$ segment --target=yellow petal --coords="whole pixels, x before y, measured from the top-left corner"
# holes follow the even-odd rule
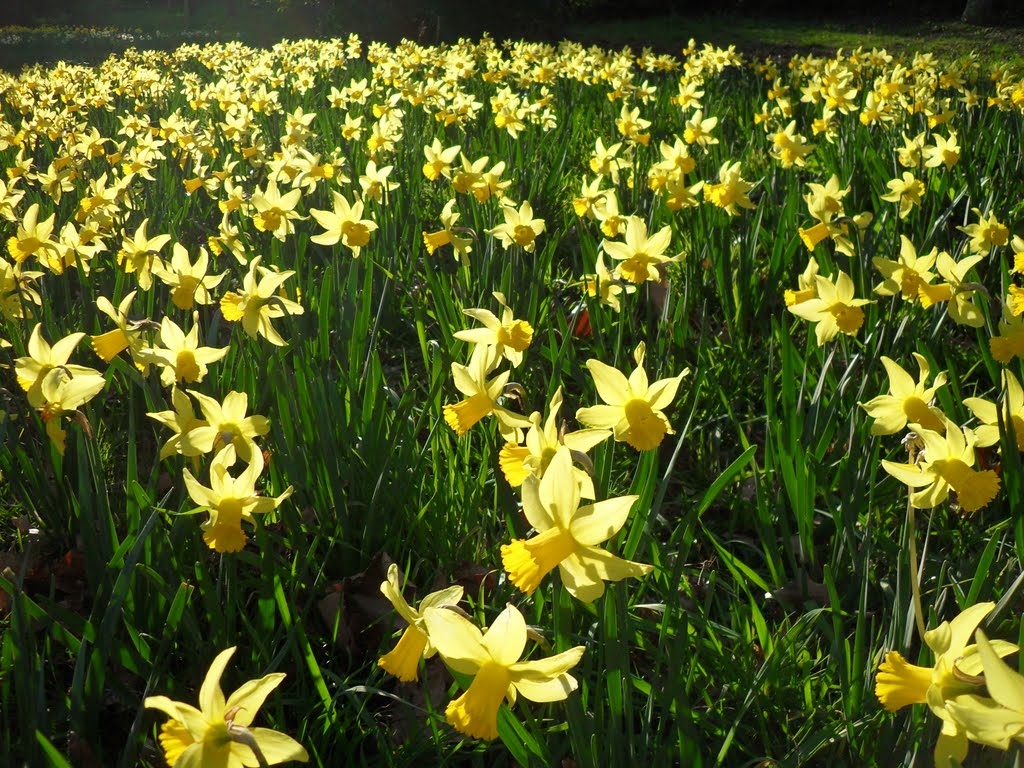
[[[932,669],[917,666],[909,663],[898,652],[889,651],[880,666],[876,678],[875,693],[881,704],[892,713],[909,704],[927,703],[927,691],[931,684]]]

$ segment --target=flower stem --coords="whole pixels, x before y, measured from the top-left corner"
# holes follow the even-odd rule
[[[923,640],[926,631],[922,607],[916,544],[916,528],[915,511],[908,496],[906,522],[907,527],[908,547],[911,575],[911,584],[914,606],[915,619],[919,636]]]

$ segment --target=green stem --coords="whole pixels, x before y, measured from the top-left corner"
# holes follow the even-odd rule
[[[911,583],[914,605],[915,619],[919,635],[923,641],[926,630],[922,607],[916,544],[916,529],[915,512],[908,495],[907,512],[907,526],[908,546],[911,574]]]

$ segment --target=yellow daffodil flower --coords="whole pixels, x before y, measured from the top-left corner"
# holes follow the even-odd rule
[[[334,211],[311,209],[310,214],[326,231],[310,238],[314,242],[326,246],[334,245],[340,241],[352,251],[353,258],[359,258],[361,249],[369,243],[371,233],[377,230],[378,226],[374,221],[361,218],[363,214],[363,201],[358,199],[350,205],[347,199],[336,191],[332,191]]]
[[[812,256],[804,270],[798,277],[798,286],[796,290],[787,289],[784,293],[784,303],[790,310],[793,306],[817,297],[817,285],[816,278],[819,272],[819,266],[817,260]]]
[[[947,302],[948,314],[956,323],[973,327],[981,327],[984,323],[984,316],[980,310],[973,302],[973,297],[980,286],[976,283],[967,283],[965,279],[968,271],[985,257],[979,254],[969,256],[956,263],[948,253],[943,251],[938,253],[936,260],[936,270],[945,282],[935,284],[923,283],[919,284],[919,293],[922,307],[927,308],[938,302]]]
[[[227,393],[222,404],[211,397],[195,390],[189,390],[199,403],[206,425],[194,428],[182,436],[180,443],[180,452],[186,456],[194,456],[219,451],[228,444],[233,445],[237,454],[245,461],[250,461],[252,454],[259,452],[254,439],[269,432],[270,424],[267,418],[259,415],[247,416],[248,398],[247,393],[234,391]]]
[[[752,209],[756,207],[749,199],[748,194],[753,188],[754,184],[743,179],[741,175],[740,161],[730,164],[727,160],[719,170],[719,184],[704,184],[703,191],[705,200],[723,209],[731,216],[738,215],[739,211],[737,206],[747,209]]]
[[[1024,451],[1024,390],[1016,377],[1008,370],[1003,369],[1004,398],[1000,405],[978,397],[965,398],[962,403],[983,423],[975,431],[977,447],[985,447],[998,444],[1000,440],[999,419],[1000,414],[1004,421],[1012,424],[1018,449]]]
[[[92,348],[100,358],[109,363],[121,352],[128,349],[136,367],[145,374],[148,369],[148,362],[142,358],[143,342],[142,331],[154,325],[149,320],[133,321],[128,320],[128,312],[137,292],[133,290],[123,298],[116,310],[108,298],[101,296],[96,300],[97,308],[111,319],[119,327],[109,332],[91,337]]]
[[[205,248],[200,247],[196,262],[191,264],[187,249],[179,243],[174,243],[172,250],[172,255],[169,266],[161,265],[154,267],[153,273],[163,282],[171,288],[171,299],[176,307],[185,311],[192,310],[195,304],[207,305],[214,302],[209,290],[218,287],[227,272],[216,275],[208,275],[209,256]]]
[[[665,250],[669,247],[671,240],[671,226],[665,226],[648,238],[646,223],[638,217],[631,217],[627,225],[623,242],[603,240],[602,247],[611,258],[620,262],[616,268],[616,274],[634,284],[639,285],[649,280],[658,281],[662,278],[658,266],[663,264],[675,262],[681,259],[679,255],[671,256],[665,255]]]
[[[978,629],[975,634],[977,652],[984,675],[984,682],[991,699],[972,694],[957,695],[946,702],[946,709],[954,720],[966,733],[967,738],[978,743],[1006,751],[1010,749],[1010,741],[1024,742],[1024,678],[1000,658],[1016,651],[1015,647],[1007,651],[1007,644],[1000,641],[989,641],[982,630]]]
[[[234,768],[260,765],[260,756],[267,766],[292,761],[308,762],[308,755],[300,744],[287,735],[270,729],[250,727],[265,699],[284,679],[285,673],[273,673],[245,683],[226,699],[220,687],[220,681],[227,664],[237,648],[231,647],[220,653],[211,664],[199,693],[199,708],[161,696],[148,696],[144,702],[145,708],[155,709],[171,717],[161,728],[159,740],[169,766],[173,768],[205,768],[215,766]]]
[[[493,292],[494,297],[502,307],[503,313],[500,319],[490,311],[485,309],[464,309],[463,313],[482,323],[484,327],[459,331],[454,334],[454,338],[474,344],[481,344],[493,347],[497,354],[505,358],[515,367],[521,364],[524,352],[529,346],[533,337],[533,328],[527,321],[515,319],[513,311],[507,304],[504,294],[500,292]]]
[[[199,336],[198,313],[194,313],[193,326],[187,335],[173,320],[166,316],[162,319],[159,337],[162,346],[145,349],[140,352],[140,358],[161,367],[161,383],[168,387],[180,382],[190,383],[200,383],[208,372],[207,365],[220,360],[228,353],[230,347],[216,348],[199,346]]]
[[[488,381],[487,376],[496,367],[499,356],[495,348],[477,344],[467,366],[452,362],[451,369],[456,388],[468,398],[458,403],[445,405],[443,410],[446,423],[461,437],[475,424],[486,416],[493,413],[498,418],[500,433],[508,439],[519,434],[519,430],[530,427],[531,421],[500,406],[496,403],[503,392],[511,371],[504,371]]]
[[[920,375],[917,382],[897,363],[887,356],[882,356],[881,361],[887,372],[889,380],[889,394],[878,396],[867,402],[858,404],[874,419],[871,429],[871,435],[891,435],[903,430],[910,421],[935,432],[942,433],[945,429],[945,417],[941,410],[928,404],[946,381],[946,372],[938,372],[931,387],[926,388],[925,384],[930,376],[930,369],[927,359],[917,353],[912,353],[919,367]]]
[[[903,172],[902,178],[890,180],[887,185],[891,193],[881,196],[882,200],[899,204],[899,218],[905,218],[915,206],[920,206],[926,190],[924,183],[919,180],[910,172]]]
[[[533,209],[528,201],[524,201],[518,210],[513,206],[503,206],[502,211],[505,222],[485,232],[498,238],[505,250],[514,245],[522,247],[526,252],[534,252],[536,245],[536,239],[545,229],[545,220],[533,218]]]
[[[468,265],[468,255],[472,250],[472,238],[463,236],[458,233],[468,231],[455,226],[461,214],[453,209],[457,200],[453,198],[446,203],[440,217],[443,228],[438,231],[430,233],[424,231],[422,234],[424,243],[430,255],[443,246],[451,244],[455,255],[460,259],[464,265]]]
[[[649,450],[659,446],[666,434],[674,434],[670,422],[662,411],[672,403],[682,379],[690,373],[688,367],[675,377],[659,380],[649,385],[647,375],[643,368],[646,346],[642,341],[633,352],[637,366],[628,378],[621,372],[596,359],[587,360],[587,367],[593,377],[599,395],[605,404],[579,409],[576,415],[577,420],[586,426],[601,429],[612,428],[616,442],[628,442],[636,450]]]
[[[557,566],[566,589],[578,600],[589,603],[603,595],[606,581],[618,581],[629,577],[638,578],[650,572],[653,567],[619,558],[597,546],[615,535],[625,522],[638,496],[619,497],[580,507],[581,494],[575,475],[569,447],[559,446],[540,480],[532,474],[523,481],[523,513],[538,534],[526,540],[517,539],[501,547],[502,562],[511,582],[528,595],[533,593],[547,574]]]
[[[69,378],[81,376],[100,375],[98,371],[84,366],[68,363],[69,357],[84,337],[85,333],[73,333],[56,342],[52,347],[42,336],[42,323],[37,323],[30,336],[27,346],[28,355],[15,359],[15,373],[19,386],[27,393],[30,405],[34,408],[40,407],[42,403],[41,383],[44,377],[53,369],[63,369]]]
[[[274,237],[283,242],[287,236],[295,232],[293,221],[302,217],[294,210],[303,193],[300,189],[294,189],[281,196],[275,180],[271,178],[268,182],[265,190],[256,190],[252,196],[251,203],[257,212],[253,217],[253,222],[258,230],[272,233]]]
[[[429,609],[455,605],[463,598],[463,587],[458,585],[428,594],[420,603],[418,609],[413,609],[403,597],[400,583],[398,566],[393,563],[388,568],[386,580],[380,584],[380,590],[408,625],[394,649],[378,659],[377,665],[403,682],[414,682],[418,680],[419,662],[421,658],[430,658],[435,655],[436,649],[429,641],[423,616]]]
[[[563,401],[560,386],[550,400],[548,415],[542,426],[540,413],[535,412],[530,415],[531,426],[526,435],[524,445],[509,442],[499,452],[499,465],[509,484],[517,488],[531,475],[542,478],[556,452],[563,446],[582,455],[613,434],[608,429],[586,429],[568,433],[560,433],[558,421],[559,411]],[[583,498],[593,499],[595,495],[592,481],[589,474],[581,469],[573,468]]]
[[[47,434],[60,454],[64,456],[66,432],[61,428],[61,417],[67,414],[74,414],[78,408],[96,396],[105,387],[106,379],[96,371],[70,376],[61,368],[54,368],[44,375],[39,384],[36,407],[44,423]]]
[[[284,346],[286,342],[273,325],[272,321],[285,315],[302,315],[305,309],[298,303],[284,296],[281,285],[296,273],[292,269],[280,272],[260,266],[261,256],[250,261],[249,270],[243,280],[242,292],[228,292],[220,300],[221,311],[225,319],[230,322],[241,320],[243,329],[252,339],[260,335],[276,346]]]
[[[174,386],[171,393],[173,410],[157,412],[148,412],[146,415],[171,429],[174,434],[162,445],[159,457],[162,460],[176,454],[182,453],[181,444],[182,438],[197,428],[207,426],[208,422],[195,416],[192,401],[188,394]],[[195,458],[197,464],[200,451]]]
[[[960,226],[956,228],[971,237],[967,250],[972,254],[988,255],[992,248],[1005,246],[1009,241],[1009,229],[998,221],[993,212],[986,218],[978,208],[972,208],[972,212],[978,217],[979,222],[964,226]]]
[[[870,300],[854,298],[854,285],[852,279],[845,272],[839,271],[834,282],[820,275],[815,276],[816,291],[817,296],[789,306],[789,311],[802,318],[816,324],[815,331],[817,343],[821,346],[830,341],[840,332],[849,335],[856,335],[864,321],[863,305],[874,302]]]
[[[466,692],[446,706],[446,720],[458,731],[472,738],[492,740],[498,737],[497,714],[503,698],[513,705],[519,693],[531,701],[548,702],[564,700],[579,684],[567,671],[579,662],[585,649],[579,646],[550,657],[528,661],[519,661],[527,641],[527,628],[522,614],[510,604],[484,634],[471,621],[448,609],[432,609],[425,612],[424,619],[430,640],[448,666],[460,674],[475,676]]]
[[[936,276],[930,270],[934,265],[939,252],[935,247],[927,255],[919,256],[912,242],[905,235],[901,235],[901,246],[899,260],[895,261],[879,257],[873,257],[872,262],[885,279],[873,289],[881,296],[899,295],[911,302],[919,301],[921,285],[928,285]]]
[[[950,700],[977,689],[977,685],[969,679],[981,672],[982,662],[977,646],[967,644],[978,625],[995,607],[994,602],[978,603],[966,609],[950,622],[945,622],[925,633],[924,640],[935,656],[934,667],[922,667],[909,663],[899,652],[889,651],[876,674],[875,694],[886,709],[892,713],[909,704],[927,704],[933,713],[942,720],[942,730],[935,749],[935,763],[938,768],[951,768],[950,757],[963,762],[968,750],[966,731],[947,707]],[[1008,643],[1000,643],[1001,656],[1014,652],[1016,647]]]
[[[264,468],[264,459],[261,450],[251,450],[247,466],[237,477],[232,477],[228,469],[236,463],[236,451],[234,445],[226,441],[225,447],[220,450],[210,464],[210,488],[200,484],[188,469],[184,469],[184,481],[190,497],[199,507],[209,511],[210,518],[201,525],[204,540],[210,548],[220,553],[234,553],[244,548],[247,537],[241,525],[243,521],[255,524],[254,514],[263,514],[273,511],[293,493],[291,485],[278,497],[264,497],[257,494],[255,484]]]
[[[170,235],[164,234],[150,238],[147,233],[148,217],[141,223],[131,238],[125,237],[118,255],[118,264],[124,266],[125,272],[130,273],[137,273],[137,279],[140,290],[147,291],[152,287],[152,278],[155,271],[163,271],[164,265],[159,254],[160,250],[171,240]]]
[[[1000,488],[1000,477],[992,470],[978,471],[973,468],[976,462],[974,449],[978,439],[972,429],[961,428],[947,418],[944,435],[915,423],[910,425],[924,444],[924,451],[917,464],[900,463],[883,460],[882,465],[889,474],[910,487],[922,489],[910,493],[910,504],[916,508],[932,508],[944,502],[951,491],[955,492],[959,507],[966,513],[972,513],[993,501]]]
[[[18,226],[15,235],[10,237],[7,242],[7,249],[15,263],[20,265],[31,256],[50,251],[55,250],[55,244],[51,238],[53,232],[56,213],[41,221],[38,220],[39,212],[39,203],[33,203],[28,209]]]

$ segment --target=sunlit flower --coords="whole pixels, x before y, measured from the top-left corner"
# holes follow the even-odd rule
[[[975,449],[977,438],[973,430],[961,428],[947,418],[944,435],[914,423],[910,425],[924,445],[923,454],[915,465],[882,460],[883,469],[909,487],[919,489],[910,493],[910,504],[916,508],[933,508],[946,500],[951,491],[955,493],[958,506],[966,513],[972,513],[985,506],[994,499],[1000,489],[1000,477],[992,470],[977,471],[973,468],[976,462]]]
[[[633,284],[640,284],[649,280],[660,281],[659,265],[678,261],[680,256],[666,256],[665,251],[670,245],[672,233],[670,225],[664,227],[648,238],[646,223],[638,217],[631,217],[626,228],[624,242],[602,240],[602,247],[610,257],[620,262],[616,268],[616,273]]]
[[[482,633],[471,621],[448,609],[432,609],[425,612],[424,619],[430,640],[448,666],[460,674],[473,676],[473,683],[461,696],[449,703],[446,709],[446,720],[458,731],[472,738],[492,740],[498,737],[497,714],[503,699],[514,705],[518,693],[537,703],[564,700],[579,684],[567,671],[579,662],[585,649],[579,646],[553,656],[524,662],[518,661],[524,651],[527,638],[526,624],[522,615],[511,603],[496,619],[486,633]]]
[[[574,472],[570,450],[567,446],[559,446],[540,480],[532,474],[523,482],[523,513],[537,534],[527,540],[517,539],[501,547],[502,562],[511,582],[528,595],[533,593],[547,574],[558,566],[563,584],[572,595],[583,602],[592,602],[605,592],[605,582],[640,577],[650,572],[651,566],[622,559],[597,546],[615,535],[625,522],[638,496],[628,496],[609,499],[580,507],[581,494]]]
[[[754,184],[743,179],[741,175],[740,161],[730,164],[727,160],[719,170],[719,183],[715,184],[706,183],[703,188],[704,198],[716,206],[722,208],[731,216],[739,214],[738,207],[752,209],[756,207],[749,199],[748,194],[753,188]]]
[[[402,595],[398,566],[393,563],[388,568],[386,580],[380,584],[380,590],[389,601],[399,615],[408,625],[394,649],[378,659],[377,665],[404,682],[414,682],[418,680],[419,662],[421,658],[431,658],[436,652],[427,635],[423,616],[429,609],[455,605],[463,598],[463,587],[458,585],[428,594],[420,603],[418,609],[412,608]]]
[[[579,409],[576,415],[577,420],[587,426],[600,429],[613,429],[615,441],[628,442],[636,450],[649,450],[659,446],[666,434],[674,434],[670,422],[663,412],[675,398],[679,384],[689,372],[688,367],[675,377],[659,380],[649,385],[647,375],[643,367],[646,345],[641,341],[633,353],[637,366],[628,378],[621,372],[594,358],[587,361],[587,368],[591,372],[599,395],[605,404]]]
[[[260,452],[255,443],[255,438],[269,433],[270,424],[267,418],[259,415],[247,416],[248,396],[245,392],[232,391],[226,395],[222,404],[211,397],[195,390],[188,391],[199,403],[205,421],[204,425],[198,426],[183,434],[179,444],[181,453],[187,457],[221,451],[226,445],[232,445],[240,458],[250,462],[252,454]]]
[[[499,452],[499,465],[509,484],[514,487],[520,486],[527,477],[531,475],[542,478],[556,452],[563,445],[578,455],[584,454],[612,434],[609,429],[585,429],[566,433],[558,426],[559,411],[562,404],[562,392],[560,387],[552,397],[548,407],[548,416],[542,426],[540,413],[535,412],[530,415],[531,426],[526,434],[524,444],[508,443]],[[586,471],[574,467],[575,478],[580,487],[581,497],[591,499],[595,496],[592,480]]]
[[[459,331],[454,334],[454,338],[474,344],[482,344],[494,348],[497,354],[503,356],[516,368],[522,361],[523,353],[529,346],[533,337],[533,328],[527,321],[515,318],[512,309],[507,305],[504,294],[500,292],[493,292],[494,297],[502,307],[503,313],[500,319],[490,311],[485,309],[464,309],[463,313],[482,323],[484,327]]]
[[[882,296],[901,295],[906,301],[915,302],[919,300],[922,285],[928,284],[935,278],[935,274],[930,271],[935,263],[938,253],[937,247],[925,255],[919,257],[912,242],[905,235],[901,235],[901,246],[899,259],[895,261],[879,257],[872,257],[872,264],[883,274],[884,281],[874,288],[875,292]]]
[[[545,223],[543,219],[534,219],[532,207],[528,201],[524,201],[518,210],[513,206],[503,206],[502,211],[505,222],[485,232],[498,238],[504,248],[508,248],[514,245],[520,246],[527,252],[534,252],[536,245],[536,239],[545,229]]]
[[[815,276],[817,296],[789,306],[789,311],[796,315],[816,324],[815,330],[817,343],[821,346],[835,338],[840,333],[855,335],[863,325],[864,313],[861,307],[872,300],[854,298],[854,285],[852,279],[845,272],[839,271],[834,282],[820,275]]]
[[[270,765],[291,761],[308,762],[308,756],[304,748],[289,736],[271,729],[250,727],[265,699],[284,679],[285,673],[273,673],[246,683],[225,699],[220,687],[221,676],[236,648],[232,647],[218,654],[209,668],[199,694],[199,709],[160,695],[145,698],[144,707],[160,710],[171,718],[161,728],[159,740],[168,764],[174,768],[190,768],[258,766],[260,762],[256,749],[265,764]]]
[[[311,209],[310,214],[326,231],[310,238],[313,242],[329,246],[341,242],[351,250],[354,258],[358,258],[362,247],[369,243],[371,233],[377,230],[378,226],[374,221],[361,218],[363,214],[363,202],[357,199],[351,206],[347,199],[337,191],[332,191],[334,211]]]
[[[982,670],[982,659],[978,654],[977,646],[968,644],[977,626],[996,606],[993,602],[976,604],[964,610],[950,622],[945,622],[925,633],[924,640],[935,656],[935,662],[932,668],[913,665],[896,651],[888,652],[876,675],[875,695],[890,713],[910,704],[927,704],[931,710],[942,722],[942,730],[935,749],[935,765],[944,768],[950,766],[950,757],[963,762],[968,750],[967,736],[963,727],[954,717],[947,705],[951,699],[977,690],[979,684],[972,681]],[[999,649],[1002,656],[1016,651],[1016,646],[1000,642]]]
[[[891,193],[881,196],[881,199],[899,204],[899,218],[905,218],[915,206],[920,206],[926,190],[924,183],[919,180],[910,172],[903,172],[901,178],[891,180],[886,183]]]
[[[204,540],[210,548],[220,553],[233,553],[243,549],[248,538],[242,527],[242,522],[255,523],[254,514],[263,514],[273,511],[293,492],[291,485],[278,497],[259,496],[254,485],[265,467],[261,450],[251,450],[246,468],[235,478],[228,471],[236,462],[236,452],[233,444],[228,443],[217,453],[210,466],[210,487],[202,486],[187,468],[184,472],[184,482],[191,498],[200,508],[209,512],[210,518],[201,525]]]
[[[908,422],[918,423],[928,429],[942,433],[945,428],[945,418],[940,409],[929,405],[936,393],[946,382],[946,372],[938,372],[931,387],[926,388],[925,384],[930,376],[930,367],[926,358],[918,353],[912,353],[919,367],[920,375],[917,382],[897,363],[887,356],[880,357],[888,375],[890,391],[888,395],[880,395],[860,405],[874,420],[871,429],[871,435],[893,435],[905,428]]]
[[[288,315],[301,315],[305,311],[299,303],[284,296],[281,287],[286,280],[296,273],[292,270],[280,272],[258,266],[261,256],[250,261],[249,270],[243,280],[242,292],[228,292],[220,300],[221,313],[228,322],[241,321],[244,332],[254,339],[260,334],[275,346],[284,346],[286,342],[273,325],[272,320]]]
[[[452,362],[451,369],[456,388],[468,397],[458,403],[445,405],[443,410],[446,423],[460,436],[465,435],[471,427],[486,416],[493,413],[497,417],[501,433],[508,438],[516,435],[517,431],[529,427],[531,421],[498,405],[498,400],[502,395],[511,371],[504,371],[488,381],[487,376],[495,367],[500,357],[495,348],[484,345],[476,345],[468,365]]]
[[[963,403],[983,424],[974,429],[977,439],[976,446],[985,447],[999,443],[1001,434],[999,427],[1000,415],[1005,424],[1012,427],[1018,449],[1024,451],[1024,392],[1018,379],[1008,370],[1004,369],[1002,373],[1004,388],[1004,399],[1001,405],[979,397],[964,398]]]

